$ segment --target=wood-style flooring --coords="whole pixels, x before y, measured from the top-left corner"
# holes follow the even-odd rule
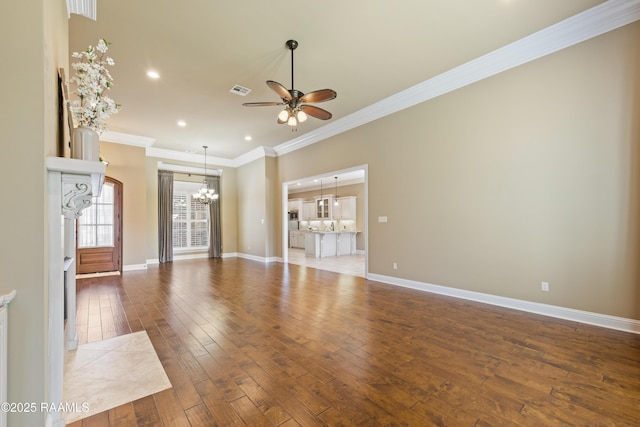
[[[546,426],[567,425],[640,426],[640,336],[387,285],[352,276],[295,265],[231,258],[223,259],[180,261],[113,276],[78,280],[78,330],[81,344],[145,329],[174,387],[69,425],[73,427],[106,426],[420,426]]]

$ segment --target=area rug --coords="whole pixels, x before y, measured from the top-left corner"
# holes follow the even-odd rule
[[[77,350],[67,352],[65,356],[65,370],[63,384],[63,403],[72,411],[64,413],[63,417],[68,424],[166,389],[172,386],[145,330],[134,333],[80,345]]]

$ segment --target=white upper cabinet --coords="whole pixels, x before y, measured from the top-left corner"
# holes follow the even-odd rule
[[[323,219],[332,219],[333,196],[326,196],[321,199],[319,198],[315,200],[316,206],[316,218]]]
[[[298,212],[298,213],[299,218],[302,214],[303,210],[303,204],[304,200],[302,199],[289,199],[288,202],[288,211],[291,212]]]
[[[317,209],[316,211],[317,202],[311,201],[309,202],[304,202],[303,205],[302,216],[301,220],[307,221],[312,220],[317,218]]]
[[[338,219],[349,220],[356,220],[356,196],[347,196],[345,197],[340,197],[337,199],[338,203],[337,205],[333,204],[333,214],[332,218],[338,220]]]

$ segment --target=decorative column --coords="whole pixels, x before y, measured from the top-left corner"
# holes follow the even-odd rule
[[[69,350],[77,349],[75,263],[76,254],[75,231],[75,220],[81,215],[82,210],[90,206],[94,196],[99,196],[104,181],[105,165],[99,162],[65,158],[49,157],[46,162],[47,172],[48,216],[48,252],[49,258],[48,321],[47,330],[48,352],[47,363],[48,387],[45,400],[50,403],[62,403],[62,398],[65,348]],[[51,411],[47,417],[47,426],[60,427],[66,425],[58,411]],[[67,321],[65,334],[64,308],[65,304],[65,286],[66,286]],[[65,284],[65,270],[67,279]]]

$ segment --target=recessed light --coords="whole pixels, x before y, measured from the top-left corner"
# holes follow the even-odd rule
[[[186,126],[186,122],[182,120],[179,120],[177,123],[177,125],[181,127],[185,127]]]
[[[244,137],[245,141],[251,141],[252,139],[252,137],[248,135]]]
[[[160,76],[158,72],[153,70],[149,70],[148,72],[147,70],[147,76],[150,78],[154,79],[158,79]]]

